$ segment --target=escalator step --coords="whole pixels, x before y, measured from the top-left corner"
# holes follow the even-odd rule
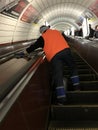
[[[78,62],[80,61],[76,62],[77,65],[88,65],[84,62],[80,62],[82,61]]]
[[[77,92],[71,91],[73,92],[69,92],[67,93],[69,104],[78,104],[76,105],[81,104],[98,104],[98,91],[82,91],[78,92],[77,90]]]
[[[98,90],[98,81],[82,81],[80,82],[81,90],[83,91],[86,90],[84,91],[89,90]]]
[[[50,128],[47,130],[98,130],[98,128],[91,128],[87,127],[89,128]]]
[[[98,113],[98,105],[83,105],[79,104],[81,105],[60,105],[62,106],[56,105],[52,105],[51,108],[51,120],[59,121],[63,121],[67,122],[66,121],[70,122],[75,121],[75,122],[78,121],[86,121],[84,122],[89,121],[96,121],[94,122],[98,121],[98,115],[97,117]]]
[[[86,105],[87,104],[92,105],[96,104],[97,106],[98,102],[98,91],[67,91],[67,100],[66,105],[70,105],[69,104],[73,105],[77,105],[81,104],[82,105]],[[52,104],[57,104],[56,101],[56,96],[53,96],[52,99]],[[55,95],[54,93],[53,95]]]
[[[51,123],[49,125],[48,130],[98,130],[98,122],[94,121],[89,121],[83,122],[85,121],[78,122],[80,121],[74,122],[75,121],[71,122],[66,122],[62,121],[64,122],[60,121],[62,122],[58,121],[51,121]]]
[[[89,75],[91,74],[81,74],[79,75],[80,81],[90,81],[97,80],[98,82],[98,76],[97,76],[94,74]]]
[[[95,74],[92,70],[88,69],[78,69],[78,73],[81,74]],[[69,70],[68,69],[64,69],[64,74],[67,75],[69,74]]]
[[[78,65],[77,68],[80,69],[90,69],[90,67],[86,65]]]
[[[47,130],[98,130],[98,128],[91,128],[87,127],[89,128],[50,128]]]

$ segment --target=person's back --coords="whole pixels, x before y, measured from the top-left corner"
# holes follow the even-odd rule
[[[43,50],[45,51],[46,56],[49,61],[53,58],[53,56],[62,50],[66,48],[69,48],[69,46],[67,42],[59,31],[55,30],[48,29],[45,33],[42,34],[42,36],[44,39],[44,46]]]

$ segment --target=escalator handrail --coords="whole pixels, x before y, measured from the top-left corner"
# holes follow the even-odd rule
[[[15,53],[22,50],[26,48],[32,44],[35,44],[33,43],[37,40],[33,40],[31,41],[23,42],[21,43],[8,45],[4,46],[0,46],[0,59],[14,54]]]

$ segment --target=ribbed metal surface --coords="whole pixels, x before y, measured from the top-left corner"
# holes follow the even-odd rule
[[[54,28],[55,28],[59,30],[65,30],[71,27],[72,25],[76,27],[77,29],[77,24],[74,22],[76,21],[83,17],[81,14],[83,14],[87,9],[88,11],[89,6],[95,1],[93,0],[30,0],[32,1],[31,3],[36,10],[38,10],[39,13],[40,11],[38,18],[43,17],[45,20],[46,21]],[[38,22],[40,23],[43,21],[41,20]]]
[[[50,128],[47,130],[98,130],[98,128]]]

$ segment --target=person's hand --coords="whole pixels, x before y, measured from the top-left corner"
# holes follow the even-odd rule
[[[23,58],[27,60],[30,60],[31,58],[29,54],[25,51],[23,52],[19,52],[15,53],[15,58],[20,59],[18,58]]]

